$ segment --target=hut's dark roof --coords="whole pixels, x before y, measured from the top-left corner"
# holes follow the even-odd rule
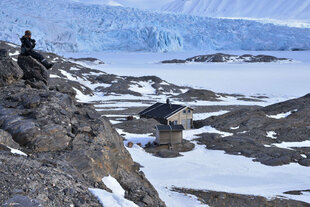
[[[157,103],[151,106],[139,113],[139,115],[156,118],[167,118],[185,108],[187,107],[185,106],[180,105],[172,104]]]
[[[183,125],[157,125],[156,128],[160,131],[180,131],[184,130],[184,129]]]

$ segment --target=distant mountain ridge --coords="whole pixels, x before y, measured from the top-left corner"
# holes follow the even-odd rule
[[[237,17],[260,18],[266,18],[284,20],[302,20],[310,22],[310,0],[272,0],[274,1],[266,0],[200,0],[175,0],[172,2],[168,3],[162,7],[162,11],[176,12],[180,13],[203,16],[214,17]]]

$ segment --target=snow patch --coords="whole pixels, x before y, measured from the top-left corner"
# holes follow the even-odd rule
[[[112,190],[113,193],[121,197],[124,197],[125,195],[125,191],[121,186],[116,179],[109,175],[108,177],[104,177],[102,180],[102,181],[106,186],[107,187],[111,190]]]
[[[281,148],[289,149],[294,148],[309,147],[310,147],[310,140],[305,140],[307,141],[297,142],[285,142],[273,144],[271,145],[274,146]]]
[[[123,122],[121,121],[113,120],[109,120],[112,125],[118,124]]]
[[[129,86],[129,90],[140,93],[141,94],[155,94],[156,92],[155,88],[154,88],[151,86],[155,83],[152,81],[142,81],[136,82],[138,81],[132,81],[133,84]]]
[[[268,131],[266,137],[273,139],[277,139],[276,134],[277,136],[277,133],[273,131]]]
[[[89,190],[92,194],[98,198],[103,207],[138,207],[135,203],[124,198],[125,194],[125,191],[121,186],[116,179],[109,175],[108,177],[104,177],[102,180],[105,185],[111,190],[112,190],[112,193],[106,191],[101,189],[91,188],[89,188]]]
[[[8,45],[15,48],[18,48],[20,46],[13,44],[9,43],[5,43]]]
[[[62,78],[59,76],[54,74],[50,74],[50,78]]]
[[[9,56],[13,56],[18,55],[21,53],[18,51],[13,52],[15,53],[9,53]]]
[[[16,154],[24,156],[29,156],[27,154],[21,151],[7,146],[11,151],[12,154]]]
[[[79,71],[80,69],[76,67],[71,67],[70,70],[75,71]]]
[[[274,115],[266,115],[268,118],[279,119],[285,118],[292,114],[293,112],[297,112],[297,109],[295,110],[284,113],[282,113]]]

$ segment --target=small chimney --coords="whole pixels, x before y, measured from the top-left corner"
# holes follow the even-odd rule
[[[170,109],[172,109],[172,108],[171,104],[170,99],[166,99],[166,104],[168,104]]]

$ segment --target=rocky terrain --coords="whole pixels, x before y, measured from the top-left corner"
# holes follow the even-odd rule
[[[201,55],[185,59],[185,60],[176,59],[163,61],[161,62],[165,64],[172,63],[178,63],[203,62],[224,63],[253,63],[274,62],[284,62],[282,61],[288,62],[292,61],[291,59],[283,58],[279,58],[272,56],[265,55],[261,55],[253,56],[255,55],[246,54],[241,56],[237,55],[233,55],[220,53],[216,53],[216,54],[205,55]]]
[[[110,175],[117,179],[126,192],[125,197],[141,206],[165,206],[151,184],[140,170],[140,164],[133,162],[123,143],[124,138],[119,135],[114,127],[126,133],[139,134],[151,134],[155,132],[154,127],[159,122],[151,119],[140,119],[134,116],[132,120],[126,120],[129,115],[135,115],[154,102],[170,98],[174,101],[193,103],[200,101],[207,101],[214,104],[203,106],[199,105],[195,106],[195,113],[208,113],[223,110],[230,111],[230,113],[194,122],[196,128],[210,126],[216,129],[230,134],[226,136],[219,134],[203,133],[196,141],[209,149],[222,150],[229,154],[247,156],[266,165],[274,166],[295,163],[309,167],[310,153],[309,147],[296,147],[284,148],[278,145],[284,142],[299,142],[309,140],[309,95],[301,98],[265,107],[255,106],[253,103],[263,103],[268,97],[262,96],[245,96],[237,94],[224,94],[174,85],[154,76],[136,77],[114,75],[90,68],[92,64],[105,64],[94,58],[69,59],[50,53],[44,53],[48,60],[55,64],[48,80],[40,64],[30,58],[18,57],[19,48],[15,45],[0,41],[0,67],[0,167],[5,170],[0,171],[1,191],[0,204],[9,206],[13,203],[22,203],[32,206],[101,206],[96,198],[89,192],[87,188],[98,188],[111,191],[101,180],[104,176]],[[224,206],[231,202],[237,206],[244,206],[253,199],[258,203],[277,206],[285,205],[300,206],[308,206],[303,203],[285,200],[267,200],[262,197],[186,189],[174,189],[178,192],[195,195],[204,203],[214,206]],[[186,140],[181,146],[174,146],[174,150],[170,150],[165,146],[160,147],[152,145],[146,146],[145,150],[155,156],[168,158],[180,156],[180,152],[193,150],[194,144]],[[215,105],[226,98],[252,103],[251,105]],[[40,78],[27,77],[26,72],[30,67],[36,70],[35,76]],[[25,156],[13,154],[11,148],[18,149],[29,155]],[[288,194],[304,193],[307,189],[292,189]]]
[[[104,64],[103,62],[94,58],[89,58],[67,59],[52,53],[40,52],[45,55],[47,59],[55,64],[53,68],[50,72],[50,79],[49,88],[65,93],[73,95],[81,95],[92,96],[96,93],[101,94],[107,97],[113,97],[113,101],[124,102],[138,102],[152,103],[159,100],[164,96],[164,102],[166,97],[172,98],[179,101],[196,101],[200,100],[217,102],[222,101],[221,97],[232,97],[239,100],[259,102],[264,101],[265,97],[248,97],[238,94],[225,94],[217,93],[207,90],[196,89],[189,87],[184,87],[169,83],[155,76],[134,77],[132,76],[119,76],[103,72],[95,69],[91,69],[91,66],[95,64]],[[19,47],[13,44],[0,41],[0,47],[7,50],[10,56],[16,63],[19,52]],[[131,96],[127,99],[122,97],[124,95]],[[111,99],[107,99],[106,103],[112,100]]]
[[[189,189],[179,188],[173,188],[177,192],[194,195],[198,198],[201,203],[206,204],[213,207],[229,207],[233,206],[244,207],[263,207],[261,206],[268,207],[288,207],[292,206],[297,207],[309,207],[310,204],[303,202],[298,201],[275,198],[268,199],[260,196],[244,195],[230,193],[211,191],[206,191]]]
[[[248,157],[254,158],[254,161],[258,161],[266,165],[275,166],[297,162],[301,165],[310,166],[310,148],[301,146],[282,147],[281,143],[299,142],[308,141],[310,132],[309,126],[310,122],[310,94],[303,97],[264,107],[250,110],[246,109],[239,110],[216,117],[211,117],[201,121],[197,121],[194,125],[198,128],[205,126],[211,126],[221,131],[230,133],[230,136],[224,137],[218,134],[212,134],[208,133],[202,134],[198,140],[198,143],[205,144],[208,149],[225,150],[228,154],[242,155]]]
[[[1,79],[0,104],[0,122],[1,134],[0,141],[4,147],[0,148],[0,160],[1,170],[0,174],[1,184],[0,189],[1,193],[0,204],[10,206],[14,203],[19,202],[33,203],[33,206],[100,206],[98,200],[88,192],[88,188],[99,188],[110,191],[100,180],[105,176],[111,175],[116,178],[121,185],[126,191],[126,198],[133,201],[140,206],[165,206],[158,196],[157,192],[140,171],[138,166],[133,161],[130,155],[124,147],[122,139],[106,119],[101,117],[90,104],[77,103],[70,88],[69,93],[65,93],[64,88],[52,81],[48,86],[51,90],[43,87],[32,87],[32,83],[36,86],[40,80],[35,80],[34,77],[30,78],[23,73],[30,64],[19,65],[2,50],[0,60],[0,75]],[[5,146],[18,148],[29,156],[11,155]],[[37,63],[37,68],[41,65]]]

